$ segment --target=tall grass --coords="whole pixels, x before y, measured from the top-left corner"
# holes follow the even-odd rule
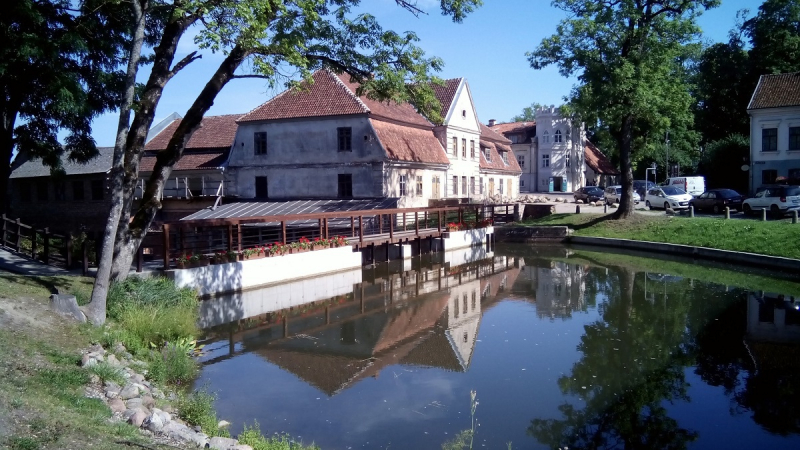
[[[319,447],[313,444],[306,446],[293,440],[288,435],[275,435],[268,438],[263,436],[257,421],[252,428],[244,424],[243,431],[236,437],[241,444],[248,445],[255,450],[319,450]]]
[[[194,338],[200,333],[197,325],[198,303],[196,293],[188,288],[177,289],[172,281],[162,277],[141,278],[137,277],[130,277],[123,281],[112,285],[109,291],[107,303],[108,316],[119,324],[123,330],[119,337],[128,348],[136,350],[146,349],[152,346],[161,348],[165,343],[184,338]]]

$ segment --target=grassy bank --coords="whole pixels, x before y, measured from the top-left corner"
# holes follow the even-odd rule
[[[636,215],[627,220],[610,220],[607,216],[596,214],[555,214],[539,219],[524,221],[521,225],[565,225],[573,229],[576,236],[606,237],[688,245],[754,253],[800,259],[800,226],[786,221],[727,220],[719,218],[698,218]]]
[[[79,277],[26,277],[2,274],[0,278],[0,447],[21,450],[56,448],[83,448],[116,449],[128,446],[148,448],[168,448],[153,442],[132,425],[110,422],[111,412],[103,400],[87,398],[84,392],[92,376],[122,382],[121,373],[109,365],[99,364],[88,369],[80,367],[81,350],[97,342],[109,349],[120,343],[137,359],[145,362],[148,380],[177,396],[172,404],[178,415],[188,423],[201,426],[206,434],[226,436],[228,431],[217,427],[218,420],[213,408],[214,397],[206,392],[193,393],[188,390],[196,375],[198,366],[192,355],[197,335],[198,303],[195,292],[175,288],[173,282],[158,278],[130,280],[113,286],[108,297],[108,325],[99,328],[66,321],[49,311],[49,296],[53,287],[75,294],[81,304],[88,300],[93,280]],[[247,429],[242,441],[257,450],[313,449],[293,442],[285,436],[263,437],[256,426]]]

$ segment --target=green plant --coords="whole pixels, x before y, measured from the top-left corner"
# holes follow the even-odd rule
[[[120,385],[124,384],[125,380],[121,369],[105,362],[102,362],[89,367],[88,370],[91,374],[97,375],[101,381],[112,381]]]
[[[251,427],[245,424],[242,431],[237,437],[240,444],[247,445],[253,448],[253,450],[317,450],[320,448],[314,445],[305,446],[292,440],[288,435],[276,435],[268,438],[264,437],[257,422]]]
[[[196,426],[200,426],[204,433],[210,436],[224,436],[229,437],[229,433],[227,430],[218,428],[218,420],[213,405],[215,400],[214,396],[204,390],[200,390],[193,393],[181,396],[177,402],[178,416],[189,424]]]
[[[8,443],[9,449],[14,450],[38,450],[40,446],[39,442],[35,439],[25,436],[13,436],[9,438]]]
[[[442,444],[442,450],[462,450],[466,448],[471,449],[473,448],[474,438],[476,426],[475,413],[479,403],[477,400],[477,394],[475,390],[470,390],[470,397],[471,429],[462,430],[452,439]],[[510,443],[506,444],[511,448],[510,447]]]
[[[189,384],[195,377],[197,373],[197,365],[195,360],[187,353],[185,349],[176,347],[174,344],[167,343],[158,351],[151,351],[148,356],[149,368],[148,377],[152,380],[162,383],[166,383],[179,386],[184,386]]]

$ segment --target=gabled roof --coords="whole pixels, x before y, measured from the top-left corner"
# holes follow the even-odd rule
[[[480,138],[483,140],[487,140],[506,145],[510,145],[511,141],[502,135],[485,125],[480,123],[481,134]]]
[[[193,151],[189,152],[185,152],[174,166],[173,171],[195,170],[206,169],[213,169],[222,167],[227,159],[228,151],[217,151],[199,152]],[[146,155],[142,157],[139,170],[142,172],[150,172],[155,168],[156,159],[156,155]]]
[[[490,127],[490,129],[496,132],[504,135],[510,133],[527,133],[531,131],[535,133],[536,125],[536,121],[526,121],[522,122],[515,122],[495,124],[494,126]]]
[[[751,99],[748,110],[797,106],[800,106],[800,72],[782,74],[764,75],[761,76]]]
[[[431,123],[423,117],[408,103],[381,102],[369,98],[365,95],[357,96],[358,84],[350,82],[349,74],[337,75],[327,70],[318,70],[312,76],[313,82],[303,82],[299,88],[287,90],[238,119],[240,123],[257,121],[345,115],[366,114],[422,127],[432,127]]]
[[[113,159],[114,147],[97,147],[99,155],[86,163],[82,163],[66,160],[62,162],[62,167],[67,175],[85,175],[103,173],[110,171]],[[40,159],[31,159],[21,152],[14,161],[10,178],[14,179],[36,177],[47,177],[51,176],[51,171],[49,166],[44,165]]]
[[[441,117],[443,121],[446,117],[453,103],[459,87],[463,80],[463,78],[455,78],[453,79],[444,80],[444,85],[431,84],[431,86],[437,99],[440,103],[441,107]]]
[[[199,149],[230,149],[233,143],[237,129],[237,119],[242,115],[238,114],[231,115],[209,116],[203,118],[200,126],[192,135],[185,148],[186,150]],[[157,151],[166,149],[168,143],[181,121],[180,119],[174,120],[146,144],[145,151]]]
[[[480,168],[512,172],[517,174],[522,172],[515,155],[511,147],[511,141],[484,125],[480,124],[481,129],[480,144],[482,148],[488,148],[491,153],[491,161],[487,161],[482,150],[480,153]],[[500,152],[508,152],[507,156],[508,164],[505,163],[500,156]]]
[[[616,168],[600,150],[592,143],[588,140],[585,140],[584,153],[586,163],[594,172],[605,175],[618,175],[621,173]]]
[[[400,125],[395,123],[381,120],[371,119],[371,123],[390,160],[444,164],[449,164],[449,160],[443,147],[430,129],[425,129]]]

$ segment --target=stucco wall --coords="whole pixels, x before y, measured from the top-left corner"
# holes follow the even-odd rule
[[[537,130],[538,149],[537,162],[538,180],[537,189],[540,193],[548,191],[550,177],[562,177],[567,186],[567,191],[571,192],[585,185],[583,145],[585,134],[580,127],[573,126],[571,120],[562,116],[558,108],[551,107],[538,109],[535,114]],[[549,167],[543,167],[543,155],[549,155],[550,161]],[[558,143],[554,142],[557,129],[561,132],[562,142]],[[570,155],[570,168],[566,164],[568,155]]]
[[[776,170],[778,176],[788,177],[790,169],[800,169],[800,150],[789,151],[789,127],[800,127],[800,106],[791,108],[777,108],[765,110],[753,110],[749,112],[751,118],[750,125],[750,153],[751,157],[750,172],[750,189],[752,194],[762,183],[763,170]],[[762,152],[762,133],[764,128],[777,128],[777,151]]]

